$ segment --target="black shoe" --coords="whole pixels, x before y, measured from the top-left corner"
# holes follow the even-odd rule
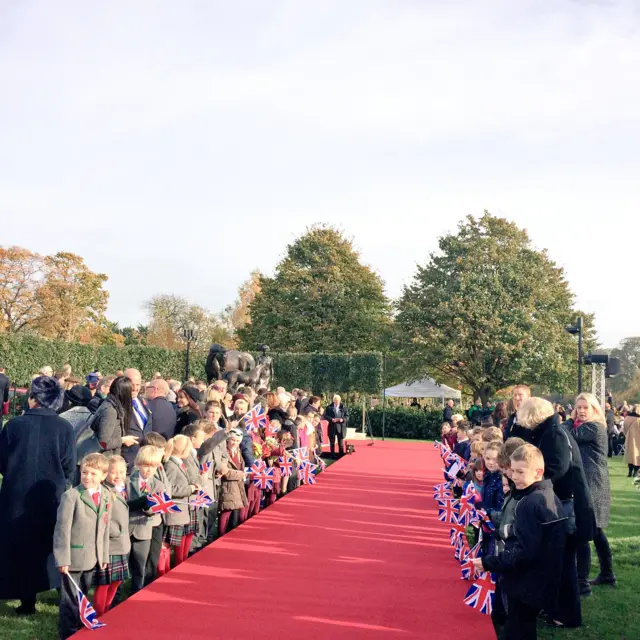
[[[30,616],[36,614],[36,610],[35,605],[26,605],[22,604],[15,608],[15,614],[21,616]]]
[[[615,575],[607,576],[598,575],[595,579],[590,581],[591,586],[601,586],[605,585],[614,587],[617,586],[617,580]]]
[[[581,588],[580,591],[580,596],[584,598],[589,597],[592,595],[592,591],[590,587],[586,588]]]

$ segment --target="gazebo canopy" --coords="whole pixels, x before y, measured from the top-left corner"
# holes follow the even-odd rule
[[[439,383],[430,377],[425,379],[408,383],[404,383],[385,389],[385,394],[387,397],[408,398],[428,398],[451,399],[460,399],[462,395],[460,391]]]

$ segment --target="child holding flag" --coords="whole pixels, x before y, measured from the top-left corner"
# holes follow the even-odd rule
[[[129,510],[127,502],[126,477],[127,464],[124,458],[114,454],[108,458],[109,466],[107,476],[103,486],[111,492],[111,500],[112,506],[109,533],[109,561],[106,569],[99,568],[96,574],[96,588],[94,598],[94,605],[97,615],[101,615],[109,610],[120,584],[129,578],[129,568],[128,557],[131,547],[129,532]]]
[[[526,444],[517,449],[511,456],[511,466],[512,478],[521,497],[516,509],[511,533],[504,540],[504,550],[497,555],[487,555],[472,561],[477,569],[500,573],[502,587],[507,597],[507,615],[502,640],[533,640],[537,639],[536,620],[541,609],[553,609],[558,591],[566,533],[566,519],[563,515],[561,503],[555,495],[551,481],[544,479],[544,460],[541,451],[532,445]]]
[[[80,614],[77,584],[83,593],[88,593],[96,567],[106,569],[109,559],[109,533],[112,499],[109,491],[101,486],[108,472],[108,461],[102,454],[94,453],[86,456],[81,463],[80,472],[80,484],[68,490],[63,494],[57,513],[57,520],[54,531],[53,548],[55,563],[62,576],[58,624],[58,629],[61,640],[65,640],[82,627]]]
[[[135,469],[131,476],[127,486],[129,513],[129,530],[131,543],[130,566],[132,582],[132,594],[143,588],[144,584],[147,563],[151,549],[153,528],[162,524],[161,515],[152,513],[149,506],[148,496],[166,491],[166,486],[154,477],[159,461],[158,451],[155,447],[148,445],[140,448],[136,456],[134,465]]]

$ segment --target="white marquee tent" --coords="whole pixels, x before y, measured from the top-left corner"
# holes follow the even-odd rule
[[[425,378],[425,379],[408,383],[399,384],[389,388],[384,391],[386,397],[406,398],[437,398],[442,399],[443,403],[445,399],[461,399],[461,393],[460,391],[438,383],[433,378]]]

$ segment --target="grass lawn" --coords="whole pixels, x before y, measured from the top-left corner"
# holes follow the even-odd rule
[[[610,468],[612,487],[612,506],[611,523],[607,533],[613,550],[615,571],[619,584],[617,588],[603,587],[594,588],[593,596],[583,601],[584,627],[574,630],[556,630],[540,625],[539,638],[546,640],[576,639],[587,640],[640,640],[640,491],[632,486],[631,480],[627,478],[627,468],[622,459],[616,458],[611,461]],[[18,618],[11,613],[17,602],[0,602],[0,640],[54,640],[56,636],[57,612],[57,595],[55,591],[39,595],[36,615],[30,618]],[[594,577],[597,570],[597,557],[594,549]]]

